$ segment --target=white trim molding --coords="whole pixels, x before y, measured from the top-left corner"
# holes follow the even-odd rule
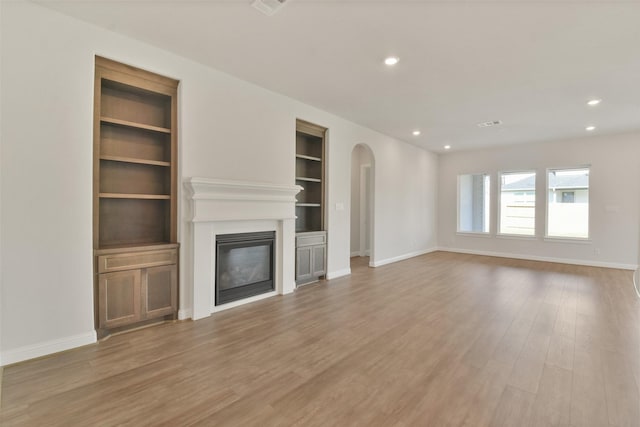
[[[406,254],[382,260],[370,261],[370,267],[379,267],[384,265],[393,263],[401,261],[426,254],[433,252],[438,250],[438,248],[431,248],[412,252]]]
[[[279,295],[275,290],[271,292],[265,293],[246,298],[239,300],[216,306],[214,305],[211,306],[211,313],[215,313],[247,304],[262,300],[268,298]]]
[[[184,181],[188,210],[185,214],[185,218],[192,223],[190,240],[192,245],[192,254],[193,264],[186,268],[191,268],[192,283],[187,283],[186,287],[191,289],[191,317],[195,320],[206,317],[213,313],[221,310],[223,306],[215,306],[215,243],[217,234],[269,231],[276,231],[276,244],[274,248],[275,264],[274,280],[275,284],[275,292],[265,294],[262,298],[278,294],[283,295],[295,291],[295,196],[303,188],[296,185],[281,185],[277,184],[192,177]],[[249,298],[224,307],[227,308],[256,300]]]
[[[186,219],[195,222],[228,221],[281,219],[295,219],[295,196],[303,187],[296,185],[283,185],[264,183],[192,177],[185,180],[184,184],[187,198],[192,202]]]
[[[326,275],[326,280],[330,280],[346,276],[351,275],[351,270],[350,268],[346,268],[344,269],[332,272],[328,272]]]
[[[96,331],[92,331],[81,334],[57,339],[4,351],[0,354],[0,358],[3,366],[31,359],[48,355],[86,345],[97,343]]]
[[[611,262],[605,262],[586,260],[559,258],[511,253],[507,253],[467,249],[446,247],[439,247],[438,251],[477,255],[525,260],[557,263],[564,264],[598,267],[618,269],[629,270],[636,270],[639,265],[631,264],[627,264]]]
[[[178,319],[180,320],[184,320],[192,318],[192,314],[193,310],[191,309],[180,309],[178,312]]]

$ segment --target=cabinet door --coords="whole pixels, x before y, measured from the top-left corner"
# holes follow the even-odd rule
[[[326,271],[325,261],[326,259],[326,245],[322,245],[318,246],[312,246],[312,276],[317,277],[325,275]]]
[[[140,292],[141,288],[141,272],[139,269],[126,271],[101,274],[99,276],[99,326],[102,328],[110,328],[125,325],[134,322],[139,321],[141,317]]]
[[[177,264],[146,268],[143,272],[142,277],[143,318],[149,319],[175,313],[177,305]]]
[[[312,247],[308,246],[306,247],[300,247],[296,249],[296,281],[303,281],[312,278]]]

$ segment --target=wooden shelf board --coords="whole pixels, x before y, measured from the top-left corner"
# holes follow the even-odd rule
[[[318,157],[310,156],[300,154],[296,154],[296,158],[320,162],[322,161],[322,159]]]
[[[138,123],[125,120],[117,119],[104,116],[100,119],[102,123],[105,123],[117,125],[129,127],[146,130],[163,133],[170,134],[172,129]]]
[[[322,181],[322,180],[317,178],[301,177],[296,177],[296,180],[303,181],[312,182],[316,182],[321,183]]]
[[[135,252],[166,249],[171,249],[179,247],[179,243],[173,243],[160,241],[158,242],[149,242],[130,244],[119,244],[103,245],[93,251],[95,255],[101,255],[122,252],[124,249],[128,252]]]
[[[100,158],[101,160],[114,161],[128,163],[143,164],[150,165],[167,167],[172,166],[170,162],[150,160],[134,158],[129,157],[115,156],[101,155]]]
[[[100,193],[99,196],[100,198],[121,199],[131,199],[154,200],[169,200],[171,195],[164,195],[142,194],[115,193]]]

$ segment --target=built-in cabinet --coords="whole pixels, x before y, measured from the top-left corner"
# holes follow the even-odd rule
[[[178,260],[177,227],[177,82],[178,81],[96,56],[94,103],[94,234],[96,327],[100,338],[116,328],[121,329],[156,319],[177,318]]]
[[[296,183],[304,189],[297,195],[296,208],[296,284],[301,285],[316,281],[326,274],[326,254],[327,242],[324,217],[325,207],[325,144],[326,128],[300,120],[296,124]]]
[[[326,231],[315,232],[299,233],[296,237],[296,280],[302,284],[313,281],[326,274]]]
[[[156,246],[131,248],[125,250],[113,249],[101,251],[97,257],[98,267],[98,326],[107,329],[173,315],[177,306],[177,261],[178,257],[177,244],[166,244],[162,250]]]

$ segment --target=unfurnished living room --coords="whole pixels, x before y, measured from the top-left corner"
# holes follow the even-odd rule
[[[640,25],[640,1],[421,0],[0,0],[0,425],[5,426],[505,426],[640,427]]]

